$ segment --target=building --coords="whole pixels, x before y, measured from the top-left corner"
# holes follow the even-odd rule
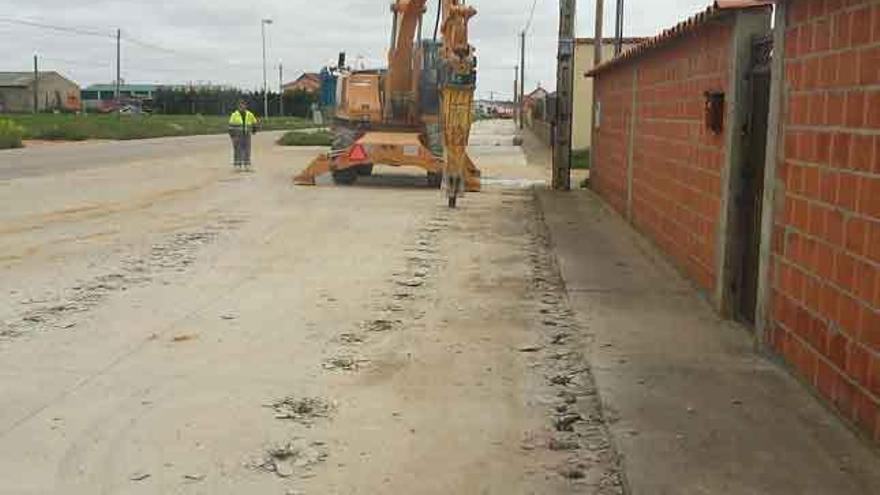
[[[515,108],[515,104],[511,101],[485,100],[479,100],[475,101],[476,113],[493,118],[513,119]]]
[[[0,112],[32,112],[34,107],[35,84],[39,111],[80,111],[80,89],[78,84],[53,71],[37,73],[40,77],[35,81],[34,72],[0,72]]]
[[[880,445],[880,132],[880,30],[876,29],[880,0],[827,1],[823,0],[719,0],[706,10],[593,71],[600,117],[594,130],[591,187],[638,230],[655,243],[704,294],[722,316],[739,321],[763,351],[774,356],[853,428]]]
[[[294,81],[283,85],[283,89],[284,93],[302,91],[309,93],[318,93],[321,88],[321,76],[317,73],[304,73]]]
[[[116,84],[94,84],[82,90],[81,97],[86,110],[95,111],[108,111],[115,108],[116,90]],[[151,102],[154,98],[156,92],[163,86],[151,84],[121,84],[119,88],[121,101],[135,103],[140,105]]]
[[[575,150],[591,148],[592,134],[593,79],[585,74],[594,67],[595,55],[594,38],[580,38],[576,40],[575,59],[575,77],[574,86],[572,146]],[[614,57],[615,47],[615,38],[605,38],[602,45],[603,60],[608,60]],[[624,38],[622,48],[626,51],[645,39],[643,38]]]

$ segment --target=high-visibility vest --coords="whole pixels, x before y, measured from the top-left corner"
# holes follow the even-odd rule
[[[229,126],[231,130],[236,130],[248,133],[252,131],[255,126],[257,125],[258,121],[254,114],[248,110],[244,112],[244,119],[241,111],[237,110],[231,114],[229,121]]]

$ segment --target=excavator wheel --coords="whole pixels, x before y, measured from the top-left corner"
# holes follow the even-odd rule
[[[427,172],[427,178],[428,186],[431,188],[437,189],[441,188],[443,181],[443,177],[442,173],[436,172]]]
[[[372,176],[374,167],[373,164],[369,164],[365,165],[361,165],[354,168],[357,170],[357,175],[361,176],[365,176],[367,177]]]
[[[349,186],[354,184],[357,180],[359,174],[357,169],[354,167],[344,169],[332,171],[332,175],[335,185]]]

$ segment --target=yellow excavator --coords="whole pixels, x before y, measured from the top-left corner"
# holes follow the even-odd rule
[[[391,7],[393,21],[387,70],[355,70],[345,67],[345,56],[340,56],[339,66],[325,72],[322,100],[332,123],[333,141],[331,151],[319,156],[302,172],[293,178],[296,185],[314,185],[317,176],[330,172],[336,184],[351,185],[361,176],[373,174],[373,164],[419,167],[426,172],[429,185],[444,189],[451,208],[455,208],[459,197],[466,191],[480,191],[480,173],[466,152],[473,120],[473,97],[475,89],[477,61],[474,48],[469,43],[468,24],[477,11],[462,0],[439,0],[433,38],[423,39],[422,32],[427,0],[395,0]]]

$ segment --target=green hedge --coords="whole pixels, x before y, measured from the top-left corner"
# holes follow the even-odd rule
[[[23,147],[22,141],[24,134],[24,129],[20,126],[9,120],[5,119],[0,119],[0,149],[6,149],[19,148]]]
[[[330,146],[332,143],[332,134],[326,131],[312,132],[300,132],[293,131],[285,133],[276,143],[282,146]]]

